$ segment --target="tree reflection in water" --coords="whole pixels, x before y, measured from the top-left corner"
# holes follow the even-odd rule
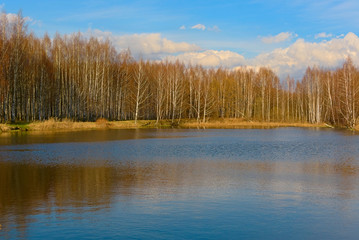
[[[31,216],[39,214],[49,215],[54,211],[58,214],[68,211],[84,212],[110,208],[112,203],[119,197],[131,202],[131,198],[142,198],[153,199],[166,197],[170,198],[176,194],[199,194],[202,188],[211,189],[213,195],[230,188],[251,187],[261,191],[274,191],[279,198],[281,193],[296,192],[309,192],[320,195],[335,195],[341,198],[353,198],[358,190],[357,184],[359,168],[349,159],[337,163],[307,162],[303,163],[293,162],[276,162],[254,161],[249,162],[219,161],[209,161],[201,160],[178,162],[129,162],[115,166],[107,165],[83,164],[45,165],[31,162],[23,163],[0,162],[0,219],[3,231],[15,225],[19,233],[25,234],[28,223],[32,221]]]

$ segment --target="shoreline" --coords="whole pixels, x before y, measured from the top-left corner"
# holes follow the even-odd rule
[[[270,122],[248,121],[241,119],[235,119],[227,118],[225,119],[218,119],[205,122],[198,122],[194,119],[187,119],[181,120],[179,124],[175,121],[176,124],[172,124],[170,120],[161,120],[156,126],[156,120],[138,120],[136,125],[134,120],[120,121],[108,121],[104,119],[100,119],[95,122],[79,122],[66,119],[60,121],[53,119],[28,123],[0,124],[0,133],[19,132],[37,132],[70,131],[98,130],[113,129],[133,129],[156,128],[167,128],[200,129],[263,129],[267,128],[290,127],[319,128],[336,128],[324,123],[320,124],[281,122]]]

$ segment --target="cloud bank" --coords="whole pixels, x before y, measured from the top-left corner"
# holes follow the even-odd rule
[[[206,50],[201,52],[192,52],[184,53],[180,55],[176,56],[169,56],[165,58],[170,61],[174,61],[178,60],[184,63],[194,65],[201,65],[205,67],[220,67],[231,68],[235,66],[240,65],[245,63],[245,58],[241,55],[237,53],[229,51]]]
[[[191,44],[184,42],[175,42],[163,37],[158,33],[141,34],[123,35],[115,35],[110,32],[106,32],[98,30],[89,30],[86,35],[94,36],[100,39],[109,39],[115,46],[117,50],[121,51],[129,48],[134,57],[139,57],[157,59],[163,55],[170,54],[180,53],[185,52],[198,51],[202,49],[195,44]]]
[[[251,59],[247,59],[237,53],[229,51],[218,51],[210,50],[199,52],[189,52],[167,58],[173,61],[177,59],[188,64],[200,64],[206,67],[225,67],[234,69],[242,66],[246,66],[257,70],[261,66],[269,67],[275,71],[278,75],[282,79],[289,75],[297,79],[301,78],[305,72],[306,68],[316,66],[327,68],[335,68],[341,65],[349,55],[354,61],[359,63],[359,37],[353,33],[348,33],[344,38],[334,39],[317,43],[312,42],[308,42],[302,39],[296,40],[293,44],[286,48],[277,48],[270,52],[261,54]]]
[[[175,42],[163,37],[158,33],[142,34],[124,35],[120,36],[107,32],[96,30],[91,30],[89,34],[102,39],[106,38],[111,40],[118,50],[130,49],[134,57],[142,57],[146,59],[175,61],[179,60],[185,64],[198,65],[202,65],[205,67],[223,67],[233,69],[244,66],[256,69],[261,66],[269,67],[275,71],[278,75],[282,79],[289,75],[297,79],[302,77],[307,67],[317,66],[327,68],[335,68],[341,65],[349,55],[354,61],[359,63],[359,40],[358,36],[351,32],[343,37],[334,37],[330,40],[324,39],[319,42],[309,42],[302,39],[298,39],[287,48],[278,48],[266,53],[260,54],[253,58],[246,58],[242,55],[233,51],[203,50],[197,45],[184,42]],[[271,42],[282,41],[294,35],[291,33],[274,36]],[[317,37],[329,37],[329,34],[321,34]]]
[[[349,33],[343,38],[337,39],[333,39],[329,41],[324,41],[317,43],[307,42],[303,39],[299,39],[287,48],[278,48],[269,53],[261,54],[254,58],[247,61],[248,65],[259,66],[268,66],[275,70],[279,76],[284,77],[288,75],[299,78],[304,74],[305,70],[308,66],[318,66],[328,68],[333,68],[338,67],[349,55],[355,62],[359,62],[359,38],[353,33]]]

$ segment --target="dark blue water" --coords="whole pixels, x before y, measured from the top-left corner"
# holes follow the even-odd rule
[[[0,239],[199,239],[357,239],[359,233],[359,136],[343,131],[290,128],[259,130],[252,129],[224,130],[117,130],[43,134],[24,134],[0,135]]]

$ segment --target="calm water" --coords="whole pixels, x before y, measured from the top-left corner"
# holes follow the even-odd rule
[[[86,239],[90,238],[113,239],[359,239],[359,136],[341,131],[292,128],[262,130],[122,130],[92,131],[69,133],[0,135],[0,239]]]

